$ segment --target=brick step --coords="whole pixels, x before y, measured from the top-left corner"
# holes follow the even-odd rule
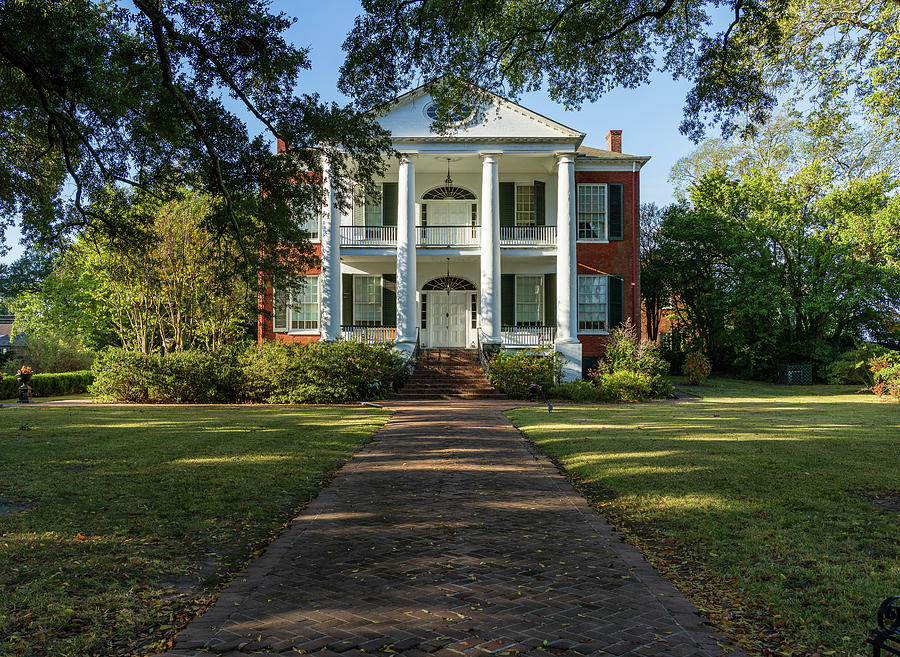
[[[496,390],[487,380],[480,366],[477,352],[470,350],[424,350],[420,355],[416,369],[407,384],[394,398],[398,400],[482,399],[506,399],[505,395]]]

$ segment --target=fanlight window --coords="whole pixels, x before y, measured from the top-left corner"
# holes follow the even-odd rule
[[[462,278],[450,276],[445,276],[433,279],[423,286],[423,291],[476,291],[474,284]]]
[[[433,200],[476,200],[476,196],[470,191],[460,187],[449,185],[435,188],[425,193],[422,197],[424,201]]]

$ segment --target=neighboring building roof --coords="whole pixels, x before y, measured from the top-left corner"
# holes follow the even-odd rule
[[[641,156],[615,152],[586,146],[579,146],[576,151],[578,158],[591,159],[618,160],[626,160],[631,161],[646,162],[650,160],[650,156]]]
[[[12,324],[0,324],[0,347],[22,346],[26,346],[25,334],[19,334],[13,339],[11,339],[10,332],[11,332]]]

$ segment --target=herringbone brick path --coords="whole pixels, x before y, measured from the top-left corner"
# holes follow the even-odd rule
[[[317,657],[356,657],[398,653],[412,657],[451,657],[488,655],[570,655],[583,654],[703,656],[722,655],[721,638],[710,635],[692,605],[657,573],[598,516],[546,459],[535,454],[499,411],[511,402],[419,402],[402,407],[371,444],[348,463],[280,538],[221,594],[216,605],[179,635],[170,657],[206,654],[309,653]]]

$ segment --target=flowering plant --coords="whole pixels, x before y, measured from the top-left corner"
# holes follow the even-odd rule
[[[24,375],[33,374],[33,369],[29,366],[25,365],[17,371],[17,375]]]

